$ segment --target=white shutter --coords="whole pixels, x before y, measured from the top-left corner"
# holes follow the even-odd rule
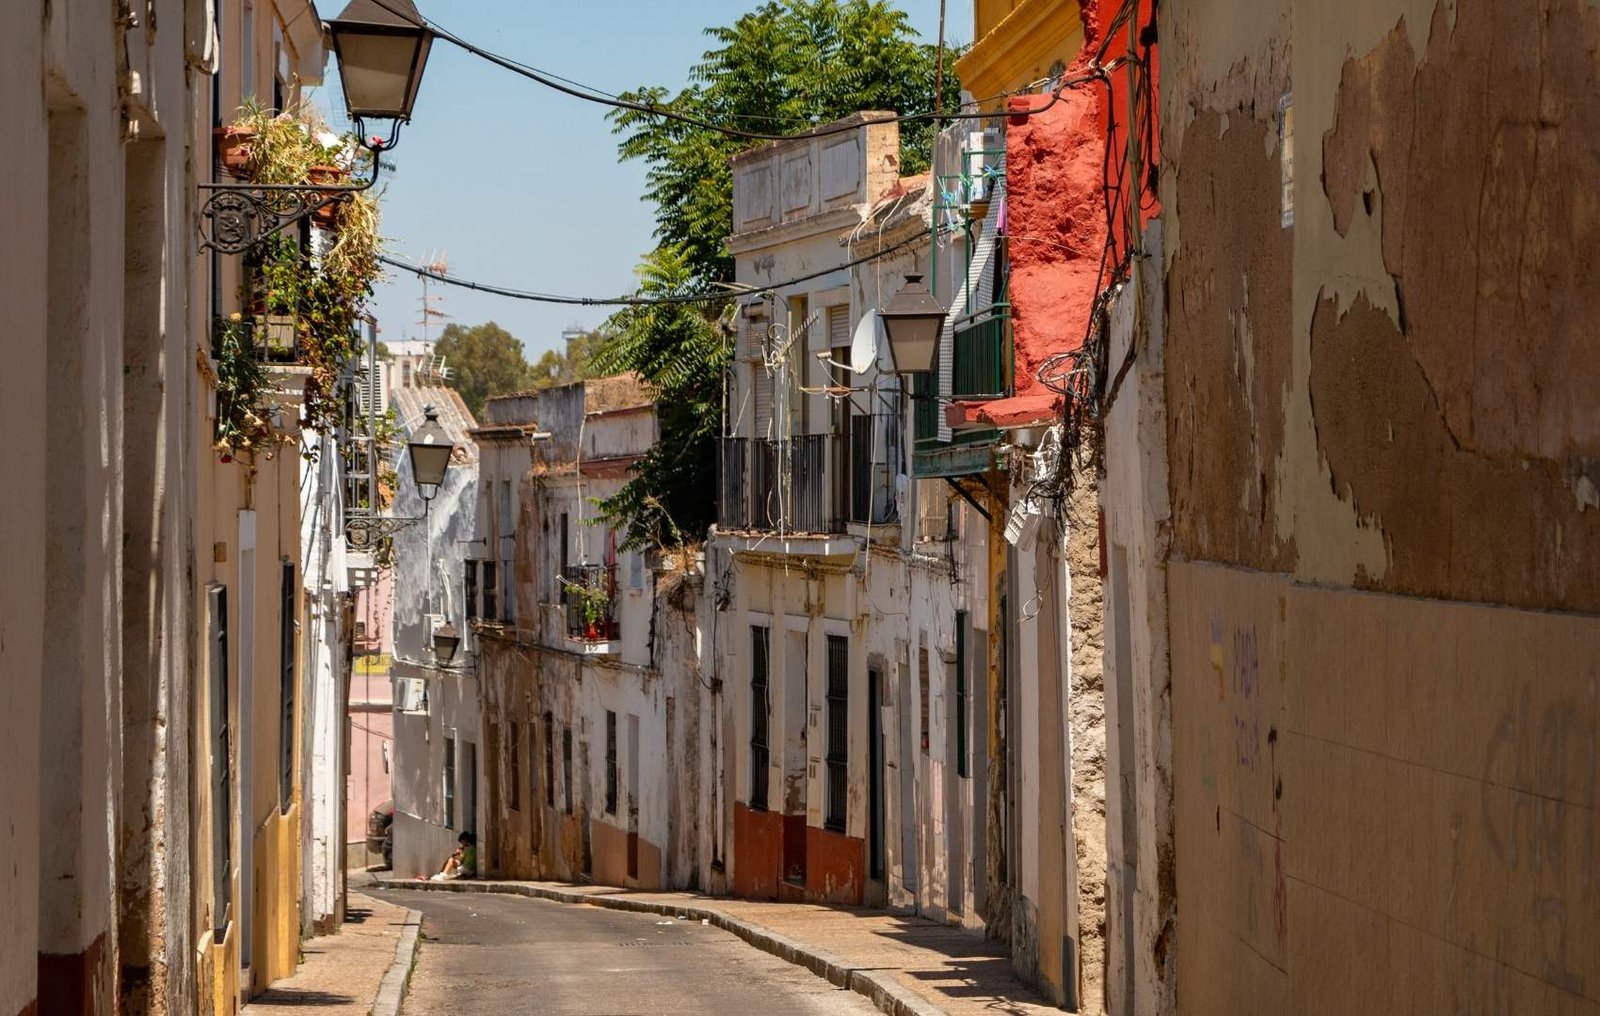
[[[945,419],[943,410],[951,398],[953,387],[953,337],[956,320],[991,306],[995,269],[993,253],[997,237],[999,217],[1006,196],[1003,176],[997,179],[993,195],[972,252],[971,259],[957,288],[942,329],[938,357],[938,394],[940,401],[938,440],[945,442],[951,441],[952,433]],[[1004,172],[1004,160],[1001,156],[999,169]]]
[[[756,361],[751,364],[754,411],[754,428],[751,436],[758,438],[765,438],[771,436],[774,394],[774,378],[762,361]]]

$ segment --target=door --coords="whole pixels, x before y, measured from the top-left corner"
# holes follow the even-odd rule
[[[869,879],[881,882],[884,878],[884,827],[885,821],[883,736],[881,706],[881,688],[883,677],[881,668],[869,667],[868,675],[869,757],[868,761],[869,783]]]
[[[900,793],[899,808],[901,843],[900,855],[903,887],[915,896],[917,890],[919,860],[917,830],[918,811],[916,795],[916,772],[920,750],[917,704],[909,658],[904,658],[899,665],[899,748]]]
[[[639,875],[639,783],[640,719],[638,714],[627,714],[627,758],[626,769],[627,775],[626,796],[627,818],[627,873],[629,878],[637,879]]]

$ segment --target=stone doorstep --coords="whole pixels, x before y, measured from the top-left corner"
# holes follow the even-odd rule
[[[683,915],[729,932],[752,946],[807,969],[838,987],[860,993],[888,1016],[947,1016],[943,1009],[894,981],[889,972],[860,967],[817,947],[788,938],[758,924],[732,916],[720,910],[694,905],[687,896],[684,901],[636,899],[618,895],[632,891],[610,887],[569,890],[529,884],[478,880],[442,881],[377,880],[378,887],[414,890],[511,894],[570,904],[586,904],[610,909],[673,917]]]

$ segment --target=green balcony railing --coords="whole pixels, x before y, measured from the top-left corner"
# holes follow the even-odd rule
[[[913,435],[915,443],[919,445],[938,441],[938,432],[942,408],[937,398],[937,370],[914,375],[912,386],[913,417],[914,427]]]
[[[984,318],[954,329],[952,399],[986,399],[1000,398],[1009,394],[1011,379],[1011,335],[1009,309],[1004,305],[996,305]]]

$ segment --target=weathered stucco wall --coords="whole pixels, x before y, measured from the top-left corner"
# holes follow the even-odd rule
[[[1171,585],[1174,766],[1179,914],[1177,1007],[1185,1012],[1344,1011],[1364,984],[1416,1011],[1593,1011],[1597,1003],[1596,680],[1600,651],[1593,619],[1508,609],[1600,610],[1600,515],[1595,473],[1600,420],[1594,409],[1600,350],[1593,342],[1596,151],[1595,52],[1600,12],[1581,0],[1554,0],[1537,11],[1479,0],[1382,0],[1338,5],[1192,0],[1163,7],[1167,290],[1166,392],[1175,557],[1248,570],[1174,564]]]

